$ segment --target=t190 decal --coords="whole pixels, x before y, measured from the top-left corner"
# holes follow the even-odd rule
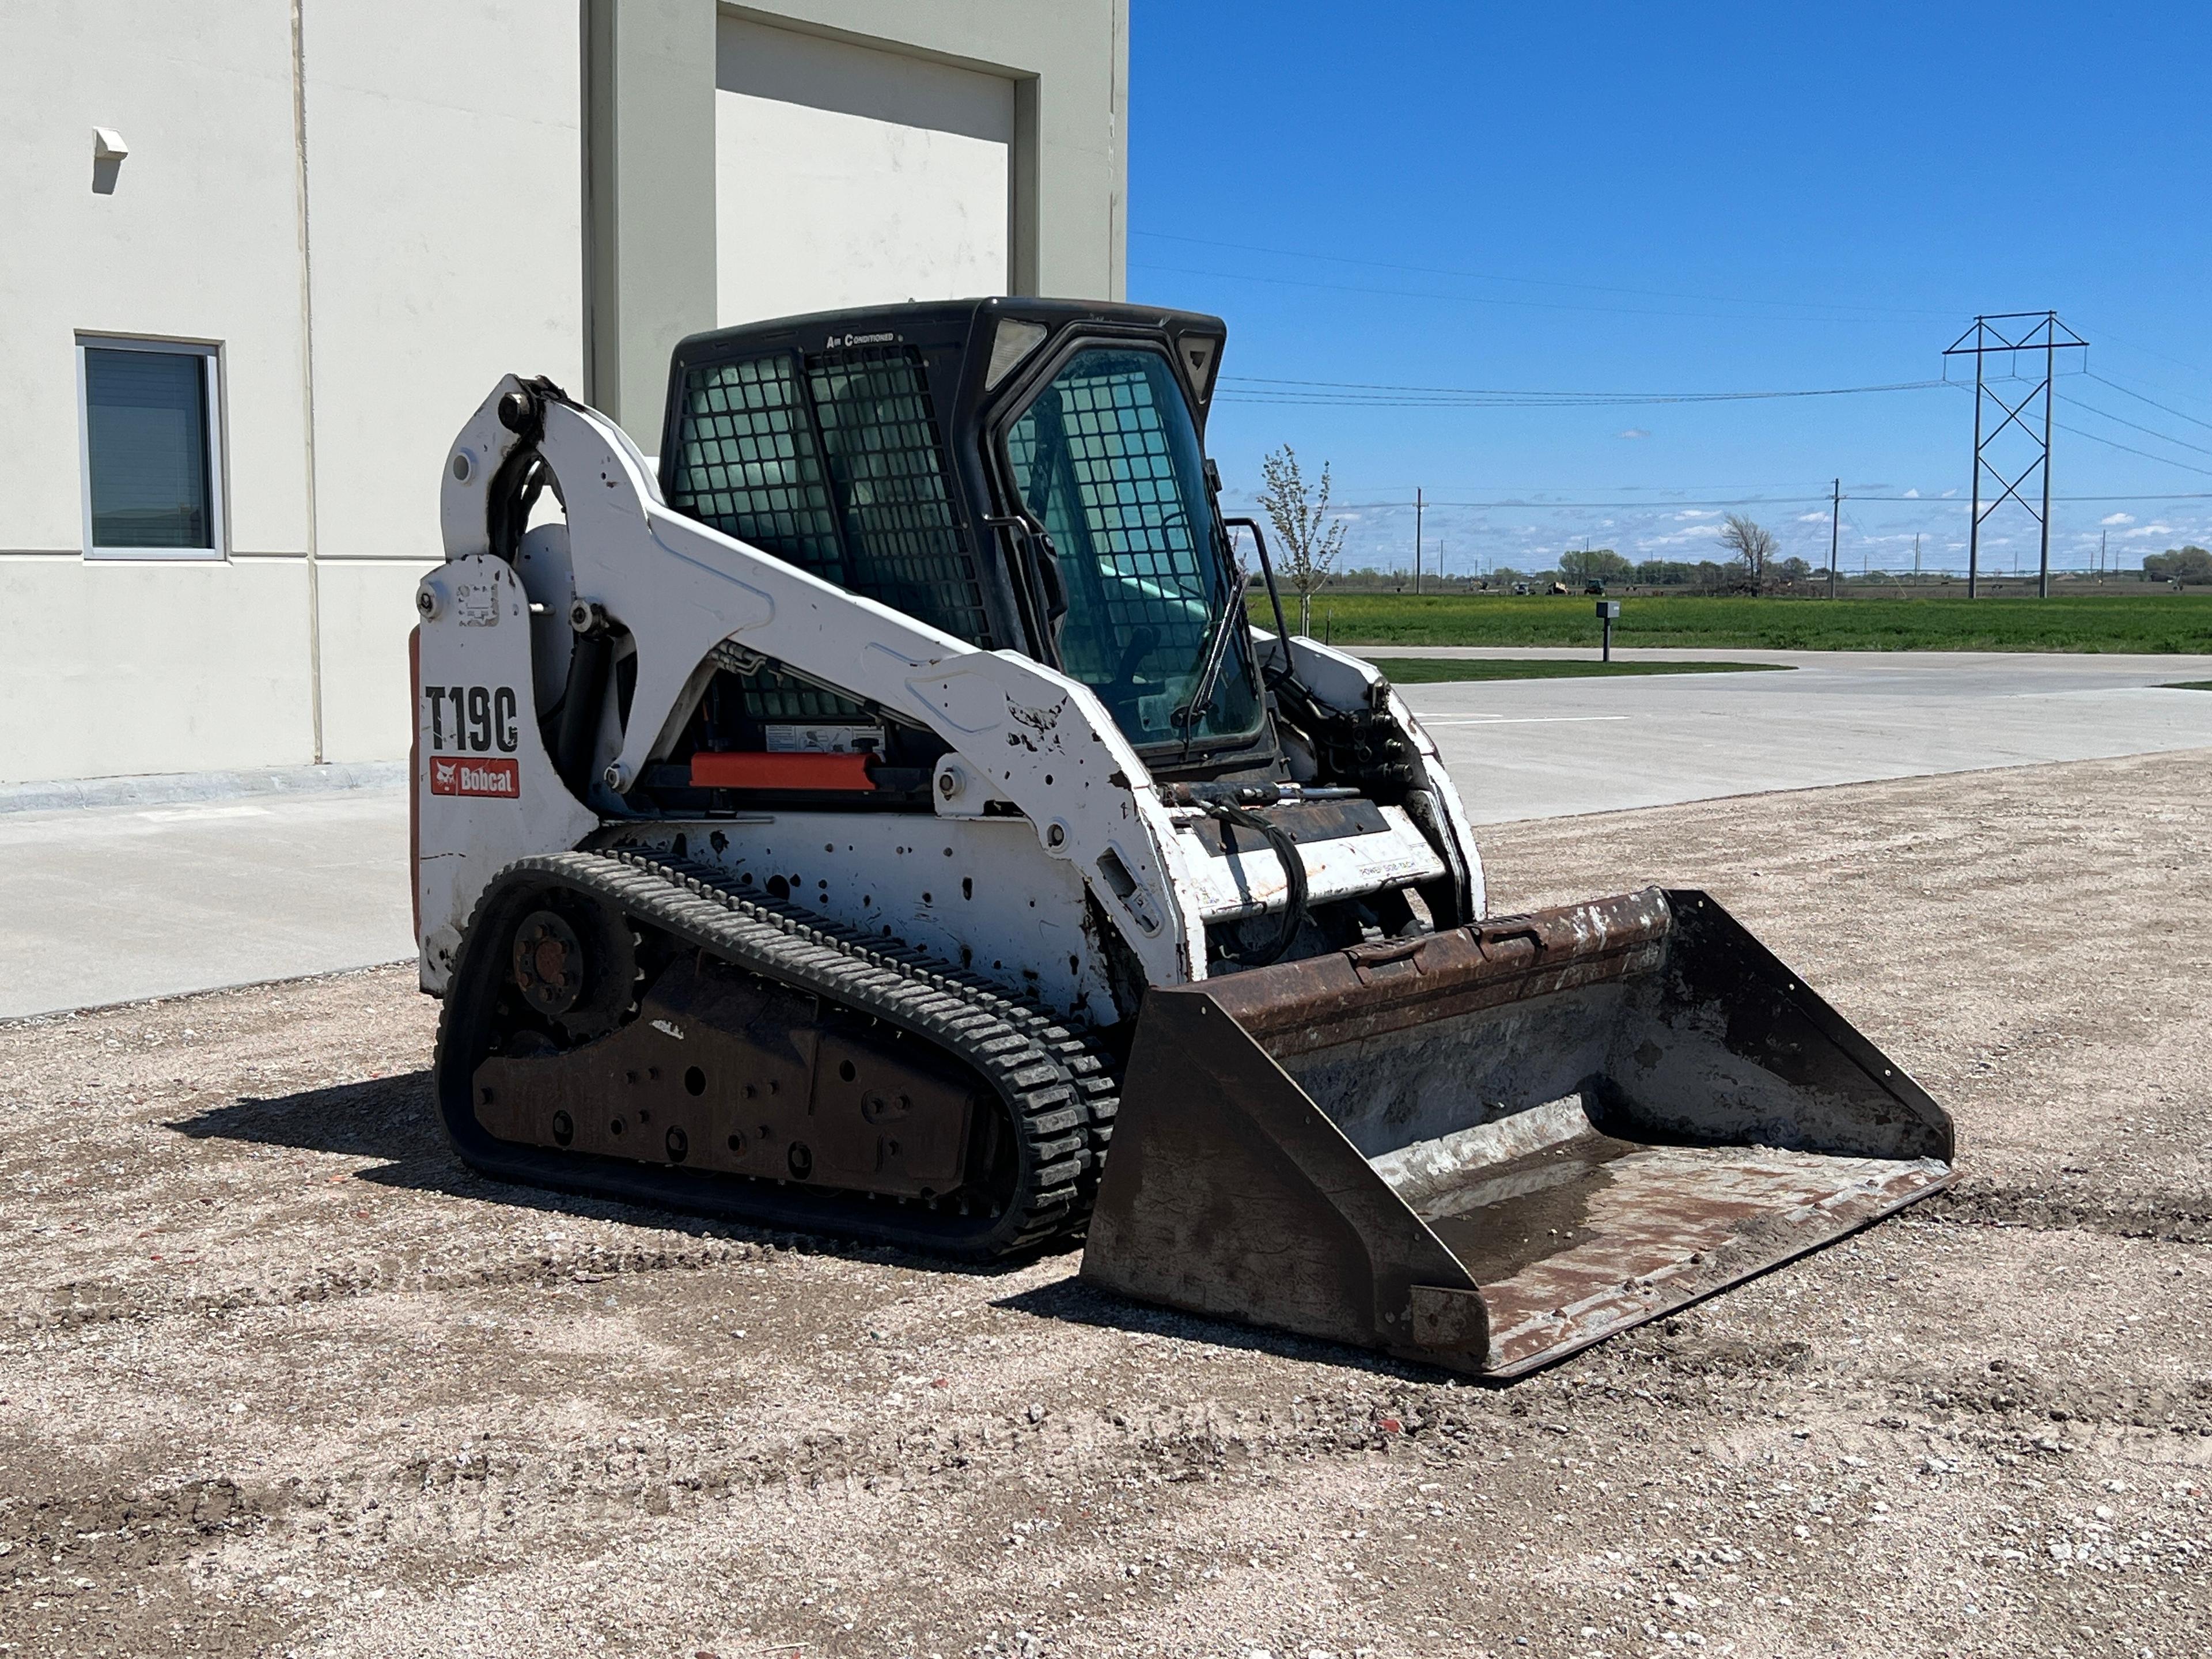
[[[518,698],[513,688],[456,685],[425,687],[422,693],[428,705],[430,745],[432,750],[514,753],[519,749]]]

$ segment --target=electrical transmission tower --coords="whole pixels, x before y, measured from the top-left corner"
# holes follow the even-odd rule
[[[1943,354],[1946,358],[1972,356],[1974,363],[1975,408],[1968,597],[1978,594],[1979,532],[1983,521],[2008,498],[2021,505],[2039,524],[2040,533],[2039,597],[2049,597],[2051,408],[2057,350],[2086,348],[2087,343],[2049,312],[1983,315]],[[2039,505],[2032,504],[2021,489],[2033,477],[2039,481]],[[1984,471],[1998,489],[1986,507],[1983,505]],[[2034,356],[2028,356],[2029,374],[2021,373],[2020,353],[2041,354],[2039,378]],[[2005,388],[2026,386],[2016,403]],[[2017,472],[2008,477],[2007,467],[2027,457]],[[1985,420],[1985,412],[2002,415],[1992,423]],[[1988,364],[1991,358],[2002,358],[2001,367]],[[2040,398],[2039,421],[2033,410]]]

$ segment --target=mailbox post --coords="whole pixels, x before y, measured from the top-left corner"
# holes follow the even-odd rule
[[[1611,641],[1613,622],[1620,617],[1621,606],[1620,601],[1600,599],[1596,605],[1596,615],[1601,622],[1603,630],[1601,653],[1601,661],[1610,664]]]

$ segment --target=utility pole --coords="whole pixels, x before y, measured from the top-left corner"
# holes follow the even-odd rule
[[[1416,595],[1420,594],[1422,588],[1422,526],[1425,504],[1424,491],[1417,486],[1416,511],[1416,538],[1414,581]]]
[[[1916,585],[1919,582],[1922,574],[1920,543],[1921,538],[1919,533],[1916,532],[1915,539],[1913,574]]]
[[[2039,572],[2039,599],[2049,598],[2049,572],[2051,486],[2051,473],[2050,451],[2055,380],[2055,343],[2051,331],[2046,330],[2044,384],[2044,430],[2045,439],[2042,471],[2042,504],[2039,516],[2040,542]],[[2053,312],[2051,320],[2057,321]]]
[[[1984,518],[2010,498],[2039,520],[2040,549],[2039,596],[2048,597],[2050,517],[2051,497],[2051,459],[2057,349],[2086,348],[2087,343],[2058,319],[2055,312],[1981,315],[1943,354],[1946,358],[1972,356],[1975,365],[1974,444],[1969,546],[1969,599],[1978,594],[1978,530]],[[2015,402],[1990,386],[1985,359],[2002,356],[2002,379],[2017,380],[2018,354],[2040,346],[2045,355],[2041,378]],[[2014,428],[2027,441],[2030,459],[2012,477],[1991,459],[1988,450]],[[2040,508],[2021,493],[2021,485],[2040,469]],[[1985,510],[1983,505],[1984,469],[1998,488]],[[2039,392],[2043,401],[2039,431],[2028,414]],[[1991,425],[1984,422],[1985,399],[2002,416]],[[2022,452],[2014,445],[2014,459]]]
[[[1839,540],[1840,481],[1838,477],[1834,482],[1832,501],[1832,527],[1831,561],[1829,572],[1828,597],[1832,600],[1836,596],[1838,550]]]
[[[1983,515],[1980,505],[1983,440],[1982,428],[1983,378],[1983,356],[1978,338],[1975,356],[1976,382],[1974,401],[1973,472],[1970,519],[1968,597],[1971,601],[1978,596],[1978,532]],[[1981,326],[1978,318],[1977,331]]]
[[[2100,582],[2106,573],[2108,553],[2107,547],[2109,531],[2100,531],[2100,540],[2097,574]]]

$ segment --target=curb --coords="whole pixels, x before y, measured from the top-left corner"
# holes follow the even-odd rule
[[[194,988],[153,993],[106,1002],[64,1006],[27,1013],[0,1013],[0,1035],[23,1026],[55,1024],[131,1009],[149,1008],[204,999],[252,989],[307,986],[331,980],[416,965],[413,956],[273,978],[245,980]]]
[[[322,794],[342,791],[402,788],[409,779],[408,763],[403,761],[326,763],[323,765],[0,784],[0,814],[176,804],[248,796]]]

